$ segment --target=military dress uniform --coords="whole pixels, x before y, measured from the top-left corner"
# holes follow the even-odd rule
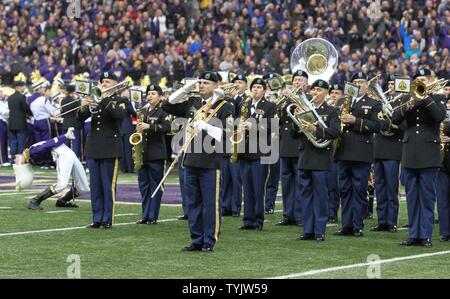
[[[245,130],[245,152],[239,153],[238,158],[240,162],[240,169],[244,194],[244,210],[243,225],[240,229],[262,229],[264,221],[264,205],[265,193],[269,176],[269,165],[261,163],[261,158],[265,155],[261,151],[260,145],[261,143],[260,139],[267,137],[267,144],[270,145],[271,140],[271,119],[276,115],[276,105],[263,97],[256,103],[248,102],[249,107],[247,117],[248,120],[252,122],[251,132]],[[257,78],[252,81],[251,87],[255,84],[267,85],[261,78]],[[257,140],[249,140],[249,136],[257,136]]]
[[[151,196],[162,179],[164,175],[164,165],[167,158],[166,142],[165,135],[170,132],[171,126],[169,120],[168,114],[158,106],[152,108],[148,105],[143,107],[143,122],[151,126],[142,132],[143,136],[143,151],[142,155],[143,163],[141,168],[138,172],[138,180],[140,192],[143,199],[142,204],[142,220],[137,223],[143,224],[147,223],[151,224],[155,224],[158,218],[163,191],[160,189],[153,198]]]
[[[408,240],[402,242],[401,245],[409,246],[416,244],[420,244],[424,246],[432,246],[431,239],[434,226],[434,211],[436,199],[436,185],[438,172],[441,165],[439,152],[440,148],[439,129],[440,123],[444,120],[446,113],[443,96],[437,95],[429,95],[425,99],[417,101],[409,110],[405,105],[395,111],[392,118],[393,123],[398,125],[406,119],[406,127],[404,133],[402,153],[402,160],[403,170],[405,174],[405,186],[407,202],[409,229]],[[422,69],[414,76],[430,76],[430,70]],[[406,103],[410,98],[410,96],[406,96],[402,99],[402,103]]]
[[[122,98],[122,102],[125,106],[125,114],[122,120],[121,127],[122,140],[123,148],[123,156],[120,162],[120,167],[121,171],[128,173],[134,172],[134,167],[132,157],[132,147],[129,142],[129,138],[134,131],[134,127],[133,126],[131,117],[136,117],[136,111],[133,106],[130,100],[126,98]]]
[[[77,117],[77,112],[75,108],[81,106],[81,100],[75,100],[72,96],[68,95],[61,101],[61,113],[66,113],[63,118],[62,130],[67,133],[68,128],[72,127],[76,130],[74,130],[75,139],[68,142],[68,145],[80,159],[81,155],[82,130],[82,123]],[[65,88],[70,93],[74,91],[74,86],[70,85]],[[72,110],[72,112],[67,113],[66,112]]]
[[[350,108],[350,112],[356,119],[355,124],[346,124],[341,133],[340,145],[335,151],[335,160],[338,161],[338,182],[342,208],[342,229],[335,233],[337,235],[346,235],[363,236],[363,231],[364,225],[363,220],[367,207],[367,199],[368,181],[370,173],[371,164],[373,161],[373,134],[379,131],[379,122],[378,115],[382,107],[380,103],[364,95],[365,96],[355,98]],[[358,73],[353,76],[352,80],[365,78],[362,73]],[[337,106],[341,106],[342,100],[340,100]]]
[[[374,185],[377,202],[377,214],[378,224],[370,230],[374,231],[386,231],[397,232],[397,222],[399,210],[399,170],[402,153],[403,123],[400,125],[393,124],[391,119],[381,117],[380,122],[380,132],[375,135],[374,142],[374,162],[373,166],[374,170]],[[399,106],[394,104],[393,108]]]
[[[188,216],[189,226],[192,244],[182,249],[188,251],[195,251],[199,250],[212,251],[218,239],[220,227],[220,171],[223,158],[223,146],[222,142],[215,142],[203,129],[192,142],[190,147],[183,157],[183,165],[185,169],[185,193],[188,205]],[[210,99],[203,100],[200,98],[191,97],[187,101],[177,104],[163,103],[162,108],[168,113],[173,115],[192,119],[198,110],[204,106]],[[232,113],[232,108],[230,104],[218,99],[212,106],[211,110],[206,113],[210,114],[218,107],[216,117],[210,121],[209,125],[217,125],[217,121],[221,122],[222,128],[225,128],[226,120]],[[219,81],[216,72],[205,72],[199,78],[217,83]],[[215,151],[211,153],[206,152],[204,146],[205,143],[214,145]],[[197,148],[201,152],[195,152]]]
[[[119,167],[119,160],[123,154],[123,148],[120,130],[120,125],[125,113],[125,109],[117,103],[121,101],[121,98],[116,96],[103,98],[96,109],[96,113],[91,113],[88,106],[83,106],[78,112],[78,117],[82,122],[92,115],[91,129],[87,136],[85,150],[90,176],[91,198],[91,203],[93,214],[93,223],[87,227],[96,228],[109,228],[113,225],[114,206],[116,195],[116,185]],[[105,72],[102,75],[101,81],[105,78],[115,79],[115,75]]]
[[[321,148],[315,147],[308,139],[305,134],[299,134],[299,157],[298,161],[299,177],[300,184],[299,189],[302,200],[302,206],[304,230],[304,234],[298,237],[302,240],[315,239],[323,242],[328,218],[328,204],[329,200],[328,183],[328,174],[333,162],[333,155],[332,142],[327,147]],[[317,131],[314,134],[316,141],[332,140],[338,138],[340,131],[340,125],[338,108],[328,105],[325,100],[320,106],[314,108],[328,128],[323,128],[317,127]],[[312,84],[312,88],[316,86],[328,89],[328,84],[322,80],[317,80]],[[298,132],[298,128],[294,131]]]
[[[450,144],[448,143],[444,146],[443,157],[443,163],[438,175],[438,179],[436,188],[437,196],[438,218],[439,216],[440,240],[443,241],[450,241]],[[443,132],[446,136],[450,136],[450,122],[447,122],[444,128]]]

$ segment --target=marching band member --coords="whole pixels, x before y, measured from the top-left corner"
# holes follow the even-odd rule
[[[420,246],[431,247],[432,243],[431,239],[434,226],[434,211],[436,199],[436,187],[438,171],[441,164],[439,152],[440,151],[439,130],[440,123],[444,120],[446,113],[444,99],[437,95],[428,95],[423,98],[409,103],[411,96],[407,96],[402,99],[401,108],[395,110],[392,119],[393,123],[399,125],[402,121],[406,120],[406,128],[404,132],[402,155],[402,160],[403,170],[405,174],[405,186],[407,202],[409,229],[408,239],[399,244],[403,246],[422,245]],[[427,69],[421,69],[415,74],[414,79],[419,80],[425,84],[431,83],[431,72]],[[411,105],[403,104],[407,102]]]
[[[300,178],[299,179],[300,184],[299,189],[303,205],[302,209],[303,213],[304,233],[297,238],[300,240],[311,240],[324,241],[326,226],[328,219],[328,209],[329,195],[327,182],[329,170],[331,169],[333,152],[332,148],[332,144],[324,148],[319,148],[313,145],[304,134],[300,134],[299,153],[298,166]],[[340,128],[340,123],[337,108],[328,105],[325,99],[328,92],[329,84],[325,81],[320,79],[313,82],[311,89],[311,94],[313,97],[313,104],[316,111],[328,128],[322,128],[312,123],[304,124],[302,130],[305,130],[313,134],[317,140],[330,140],[335,139],[339,136]]]
[[[116,95],[102,94],[100,102],[95,101],[89,97],[84,98],[81,107],[78,111],[77,117],[81,122],[92,116],[92,122],[90,131],[88,134],[85,148],[90,177],[91,195],[91,203],[93,215],[93,223],[87,226],[89,228],[100,228],[108,229],[112,227],[114,216],[114,208],[119,161],[123,154],[123,147],[120,132],[120,124],[125,112],[125,104],[121,103],[122,99]],[[107,72],[103,72],[100,79],[100,88],[103,89],[117,85],[117,78],[114,74]]]
[[[214,152],[209,154],[204,147],[204,141],[217,142],[221,145],[222,135],[226,120],[232,113],[232,108],[230,104],[222,100],[217,100],[211,107],[207,114],[216,113],[216,120],[220,119],[223,128],[219,128],[202,120],[198,120],[192,125],[202,134],[194,138],[189,151],[184,155],[185,181],[186,196],[188,203],[188,219],[192,243],[181,250],[183,251],[196,251],[211,252],[217,242],[220,228],[220,204],[219,200],[220,180],[220,171],[222,160],[222,153]],[[218,86],[219,79],[216,72],[207,71],[202,73],[199,79],[200,93],[201,98],[192,97],[180,103],[168,102],[164,103],[162,107],[165,111],[176,116],[180,116],[188,118],[192,118],[198,110],[210,104],[213,99],[213,95],[214,91]],[[201,152],[195,152],[196,147]],[[202,146],[195,146],[196,143]]]
[[[125,114],[122,120],[121,125],[121,132],[123,148],[123,156],[120,162],[120,170],[126,173],[130,173],[134,172],[132,156],[132,147],[129,141],[129,138],[134,131],[131,117],[136,117],[136,111],[133,106],[131,100],[126,97],[123,97],[123,102],[125,105]]]
[[[340,204],[340,200],[338,186],[338,165],[337,161],[333,157],[333,162],[330,169],[328,179],[329,199],[329,203],[328,222],[332,223],[336,223],[338,220],[338,212]],[[329,94],[328,105],[333,107],[337,104],[339,99],[343,97],[344,93],[344,87],[339,84],[332,84],[329,90]]]
[[[436,184],[438,214],[439,218],[439,223],[440,235],[439,240],[442,242],[446,242],[450,241],[450,145],[449,147],[450,139],[450,122],[448,121],[440,125],[444,127],[441,136],[441,150],[443,153],[443,163],[438,175],[437,186]]]
[[[34,142],[38,142],[47,140],[51,138],[51,127],[50,116],[52,116],[52,112],[55,108],[48,97],[49,93],[48,86],[49,88],[49,82],[44,78],[42,78],[36,82],[32,85],[32,89],[34,92],[31,96],[27,98],[27,101],[34,118],[33,128]]]
[[[230,163],[230,155],[224,154],[224,159],[222,163],[221,180],[221,191],[222,213],[223,216],[229,216],[238,217],[240,214],[242,203],[242,182],[239,170],[239,161],[236,163]],[[242,106],[246,100],[245,92],[247,88],[247,79],[243,74],[239,74],[230,81],[233,83],[237,90],[236,94],[231,101],[233,108],[233,120],[239,119]]]
[[[0,88],[0,166],[10,166],[11,164],[9,161],[8,154],[7,149],[8,151],[8,127],[7,125],[9,117],[9,110],[8,106],[7,97],[4,95],[2,90]]]
[[[65,145],[67,139],[75,139],[73,129],[69,129],[66,134],[45,141],[39,142],[24,150],[23,157],[25,163],[29,162],[33,164],[46,156],[49,151],[57,165],[57,183],[50,186],[42,192],[31,199],[26,208],[36,210],[42,210],[40,203],[46,199],[60,192],[66,188],[69,183],[70,176],[73,176],[73,184],[68,192],[56,201],[56,207],[74,208],[78,206],[69,201],[85,193],[89,192],[89,186],[87,178],[83,168],[80,162],[72,150]]]
[[[82,129],[82,123],[77,117],[77,112],[76,108],[81,106],[81,99],[76,99],[77,95],[75,93],[75,85],[66,85],[65,90],[66,88],[67,95],[62,99],[61,104],[61,114],[65,113],[63,117],[63,127],[64,132],[67,132],[68,128],[73,127],[74,131],[75,139],[71,140],[68,145],[81,160],[81,145],[82,137],[81,133]],[[73,112],[67,112],[71,110]]]
[[[397,222],[399,207],[399,201],[398,197],[399,191],[399,170],[402,153],[402,149],[403,127],[392,124],[392,120],[388,118],[382,118],[380,121],[380,132],[376,134],[374,141],[374,169],[375,181],[374,185],[377,202],[377,215],[378,221],[377,225],[370,229],[373,231],[384,231],[397,232]],[[388,79],[388,87],[391,91],[390,98],[395,95],[394,86],[395,76],[391,75]],[[398,103],[392,103],[392,107],[398,106]]]
[[[280,157],[281,179],[283,210],[283,219],[275,225],[302,225],[301,200],[299,187],[298,154],[299,139],[291,136],[292,121],[287,114],[286,109],[287,105],[293,102],[291,100],[287,100],[278,107],[278,112],[280,116]],[[292,90],[299,88],[306,89],[308,78],[308,74],[300,69],[293,73],[292,82]]]
[[[164,164],[167,157],[165,134],[170,132],[171,126],[169,120],[168,115],[160,106],[162,90],[159,86],[149,85],[146,90],[148,104],[143,107],[143,121],[137,123],[136,131],[143,134],[143,150],[142,157],[143,163],[141,168],[138,172],[138,180],[140,192],[143,199],[142,204],[142,219],[137,222],[137,224],[156,224],[158,218],[161,200],[163,192],[159,190],[153,199],[151,196],[164,175]]]
[[[27,104],[26,98],[24,94],[26,88],[25,86],[25,82],[21,81],[14,81],[14,85],[16,90],[15,93],[8,97],[9,119],[8,123],[10,140],[10,152],[11,162],[14,162],[15,156],[18,154],[23,152],[27,145],[27,137],[29,133],[27,129],[27,116],[33,115],[30,108]]]
[[[334,234],[336,235],[351,235],[362,238],[364,225],[363,220],[365,209],[367,206],[366,200],[371,164],[373,160],[373,134],[379,131],[378,113],[381,111],[381,104],[366,95],[368,85],[366,76],[361,72],[357,72],[352,77],[352,82],[359,86],[359,93],[357,97],[353,99],[349,113],[342,116],[341,121],[346,125],[343,130],[341,138],[341,146],[335,151],[335,158],[338,162],[338,182],[342,208],[342,228]]]
[[[244,193],[244,211],[243,224],[239,229],[253,229],[262,230],[264,221],[264,200],[266,187],[268,179],[268,165],[260,163],[262,155],[259,145],[259,138],[265,138],[270,139],[270,120],[275,116],[276,110],[276,104],[268,101],[264,97],[266,89],[266,82],[260,78],[255,78],[251,83],[250,87],[252,94],[252,102],[246,104],[249,105],[247,121],[241,125],[246,132],[245,145],[245,152],[239,154],[240,168]],[[267,121],[267,127],[263,128],[259,123],[263,120]],[[258,136],[258,140],[249,140],[248,136]],[[251,152],[251,147],[257,147],[255,152]],[[265,132],[268,136],[263,136]]]

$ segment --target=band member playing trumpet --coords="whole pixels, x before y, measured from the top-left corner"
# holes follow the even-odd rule
[[[446,114],[446,110],[444,100],[442,96],[428,94],[426,85],[431,82],[431,72],[427,69],[421,69],[414,75],[415,85],[419,86],[419,81],[426,87],[421,90],[416,87],[413,91],[412,96],[405,96],[402,100],[402,104],[394,111],[392,119],[393,123],[398,125],[406,119],[406,128],[404,132],[402,155],[402,163],[405,176],[405,187],[407,203],[409,230],[408,239],[399,244],[405,246],[419,245],[431,248],[432,244],[431,238],[434,226],[434,212],[436,200],[436,185],[438,172],[441,165],[440,152],[439,127]]]
[[[114,220],[114,208],[116,189],[116,184],[119,166],[119,160],[122,156],[122,151],[123,147],[120,132],[120,124],[125,112],[125,104],[121,103],[122,99],[111,92],[103,92],[98,102],[91,97],[87,97],[83,99],[82,105],[77,115],[79,120],[83,121],[92,116],[91,128],[87,138],[85,150],[90,175],[91,197],[91,203],[93,215],[93,223],[87,226],[89,228],[103,228],[107,229],[111,228]],[[117,84],[117,78],[114,74],[107,72],[103,72],[100,79],[100,89],[105,89],[113,86]]]
[[[363,231],[364,225],[363,220],[364,214],[367,209],[367,197],[368,183],[371,165],[373,161],[373,133],[379,132],[379,123],[378,114],[382,108],[380,103],[370,98],[366,95],[368,85],[366,76],[361,72],[357,72],[352,77],[352,82],[359,86],[359,94],[354,98],[350,107],[350,113],[341,116],[341,122],[345,124],[341,138],[341,144],[335,153],[335,158],[338,162],[338,176],[339,190],[342,207],[342,228],[334,234],[337,235],[352,235],[358,237],[363,236]]]
[[[380,120],[380,132],[376,134],[374,141],[374,169],[375,181],[374,185],[377,201],[377,212],[378,224],[371,229],[371,231],[384,231],[397,232],[397,222],[399,207],[399,201],[398,196],[399,190],[399,169],[402,152],[403,127],[393,124],[391,119],[382,112],[379,116]],[[393,91],[395,76],[391,75],[388,80],[388,84],[389,90]],[[397,106],[394,102],[393,107]]]
[[[143,151],[142,156],[142,167],[138,171],[138,180],[140,192],[143,199],[142,204],[142,219],[136,224],[156,224],[158,218],[162,194],[162,190],[159,190],[155,197],[150,197],[163,177],[164,173],[164,163],[167,157],[165,134],[170,132],[171,127],[168,115],[160,106],[162,90],[159,86],[149,85],[146,89],[148,104],[143,107],[143,117],[142,122],[138,120],[136,131],[142,134]]]
[[[326,224],[328,220],[328,205],[329,197],[327,180],[329,171],[333,162],[332,155],[333,153],[331,144],[323,148],[316,147],[304,134],[300,134],[299,153],[298,166],[300,187],[299,185],[300,196],[302,199],[302,206],[304,229],[304,233],[297,238],[300,240],[309,240],[314,239],[318,241],[325,241],[325,234]],[[313,97],[313,104],[317,113],[322,119],[326,126],[322,127],[310,122],[304,122],[300,131],[306,131],[312,133],[317,140],[329,140],[336,139],[339,135],[340,129],[340,125],[338,109],[328,105],[325,100],[329,86],[327,82],[319,79],[314,82],[311,87],[311,94]]]
[[[213,95],[218,87],[219,79],[216,72],[207,71],[201,74],[199,81],[199,91],[201,98],[193,97],[186,99],[186,97],[169,99],[169,102],[163,104],[162,108],[168,113],[190,119],[195,117],[202,118],[196,120],[192,125],[192,131],[199,132],[192,142],[190,147],[184,155],[183,162],[185,169],[185,188],[188,205],[188,220],[192,243],[181,250],[184,251],[196,251],[211,252],[217,242],[220,228],[220,204],[219,200],[220,180],[220,172],[223,154],[221,141],[227,118],[232,114],[232,106],[222,99],[215,99]],[[205,148],[206,142],[214,147],[213,153],[207,151],[212,149]],[[208,124],[204,119],[211,115],[215,117]],[[221,128],[217,122],[221,121]],[[197,111],[201,111],[200,117]]]
[[[262,230],[264,221],[264,198],[268,176],[268,165],[261,163],[262,154],[260,148],[260,138],[265,138],[270,139],[270,120],[275,116],[276,110],[276,104],[268,101],[264,97],[266,90],[266,82],[260,78],[256,78],[251,83],[250,87],[252,94],[252,101],[248,103],[249,107],[246,121],[242,125],[246,135],[245,140],[245,152],[239,154],[240,168],[244,192],[244,211],[243,224],[239,229],[253,229]],[[249,136],[257,136],[257,140],[253,139],[249,140]],[[266,125],[261,121],[266,121]],[[256,151],[251,151],[251,149],[256,149]]]

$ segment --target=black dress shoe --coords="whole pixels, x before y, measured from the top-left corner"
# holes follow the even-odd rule
[[[151,219],[146,223],[149,224],[157,224],[157,220]]]
[[[274,209],[269,209],[265,210],[265,213],[268,214],[274,214]]]
[[[188,220],[188,216],[187,215],[183,215],[183,216],[178,217],[178,220]]]
[[[406,224],[401,227],[403,228],[409,228],[409,224]]]
[[[78,205],[75,204],[71,202],[70,201],[66,202],[59,200],[57,200],[55,205],[56,207],[67,208],[78,208]]]
[[[100,227],[100,228],[105,229],[110,229],[112,228],[112,224],[110,223],[102,223]]]
[[[334,235],[339,236],[349,236],[353,235],[353,228],[343,228],[334,233]]]
[[[398,230],[397,226],[393,225],[392,227],[391,225],[388,229],[389,232],[394,233],[398,232]]]
[[[325,236],[323,235],[316,235],[315,238],[316,241],[325,241]]]
[[[148,222],[148,220],[146,219],[142,219],[138,221],[137,220],[136,224],[147,224]]]
[[[285,218],[275,224],[276,225],[286,226],[291,224],[291,222],[287,219]]]
[[[299,235],[297,238],[297,240],[314,240],[314,234],[301,234],[303,235]]]
[[[93,229],[100,228],[100,225],[102,224],[95,222],[93,223],[92,223],[86,226],[86,228],[91,228]]]
[[[232,216],[232,212],[230,211],[224,211],[223,213],[222,211],[222,216]]]
[[[417,242],[413,239],[409,239],[402,241],[398,244],[401,246],[412,246],[417,245]]]
[[[295,224],[299,227],[303,227],[304,225],[302,221],[300,221]]]
[[[337,219],[335,218],[329,218],[328,221],[328,223],[337,223]]]
[[[240,213],[238,212],[233,212],[232,215],[232,217],[240,217]]]
[[[430,248],[431,246],[432,248],[432,243],[431,239],[425,239],[421,240],[421,246]]]
[[[28,209],[35,210],[42,210],[44,209],[40,206],[40,202],[38,200],[34,199],[32,199],[27,206]]]
[[[360,230],[356,230],[353,232],[353,236],[358,237],[363,237],[364,235],[363,231],[361,228]]]
[[[377,225],[371,228],[370,231],[374,231],[378,232],[382,231],[386,231],[388,230],[388,226],[385,224],[377,224]]]
[[[442,235],[439,237],[439,241],[444,242],[448,242],[450,240],[450,236],[448,235]]]
[[[241,230],[251,230],[255,229],[255,227],[246,225],[243,225],[238,228]]]
[[[213,252],[213,247],[212,247],[208,245],[203,245],[201,249],[202,252]]]
[[[195,244],[191,244],[189,245],[184,247],[181,251],[186,252],[196,251],[200,251],[202,250],[202,246],[200,245]]]

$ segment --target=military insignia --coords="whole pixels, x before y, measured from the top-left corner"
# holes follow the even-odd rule
[[[368,114],[368,109],[364,109],[364,114],[368,115],[366,114]]]
[[[126,109],[126,107],[125,103],[121,103],[120,105],[119,103],[119,107],[123,109]]]
[[[209,80],[211,75],[209,74],[211,73],[206,73],[205,75],[205,79],[208,80]]]
[[[232,115],[230,115],[226,120],[228,125],[233,125],[234,121],[234,119]]]
[[[411,80],[407,78],[395,78],[394,83],[394,88],[395,92],[408,93],[410,92],[411,84]]]
[[[109,78],[109,73],[108,72],[104,72],[103,74],[104,78]]]
[[[170,121],[171,120],[171,116],[169,115],[165,117],[166,122],[167,121]]]
[[[352,97],[353,98],[357,97],[359,93],[359,86],[356,85],[348,82],[346,82],[344,88],[344,94]]]
[[[255,114],[262,115],[266,114],[265,113],[264,110],[260,109],[256,109],[255,112]]]

